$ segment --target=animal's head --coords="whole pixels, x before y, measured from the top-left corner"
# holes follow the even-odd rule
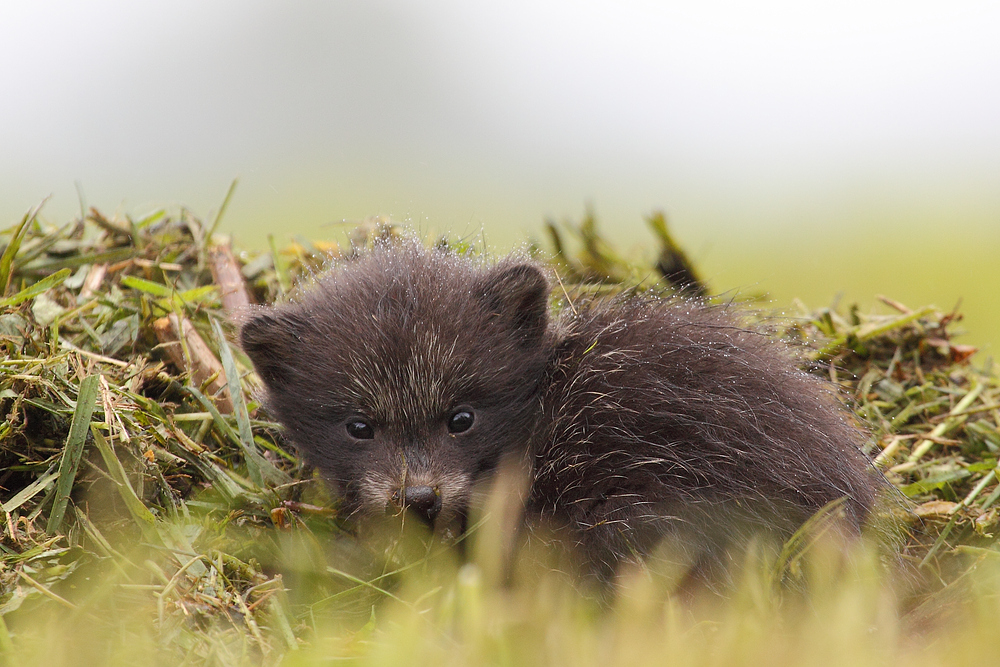
[[[415,243],[380,247],[357,260],[342,262],[293,303],[262,310],[242,325],[241,342],[266,387],[266,404],[299,449],[338,488],[346,513],[362,519],[402,513],[404,508],[440,533],[461,531],[475,483],[491,475],[504,455],[525,450],[540,409],[538,393],[551,352],[547,305],[549,286],[542,272],[532,263],[508,259],[494,266],[443,251],[427,250]]]

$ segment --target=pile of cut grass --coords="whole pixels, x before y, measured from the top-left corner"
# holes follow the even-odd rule
[[[522,663],[526,662],[630,663],[629,656],[666,651],[698,664],[723,656],[775,656],[774,663],[790,662],[828,627],[832,637],[872,636],[850,653],[861,661],[885,662],[887,647],[910,646],[899,610],[957,599],[975,604],[958,644],[996,613],[993,580],[974,572],[998,557],[992,534],[998,521],[997,453],[1000,448],[1000,380],[989,364],[977,367],[970,349],[952,341],[957,315],[928,307],[912,310],[885,298],[895,315],[804,309],[791,318],[760,317],[776,334],[803,346],[805,364],[834,380],[873,433],[869,447],[893,484],[912,502],[912,513],[888,504],[905,529],[904,558],[927,579],[902,591],[864,553],[853,570],[820,553],[802,572],[816,592],[807,615],[770,584],[774,563],[748,568],[747,583],[732,601],[714,601],[697,613],[663,594],[653,577],[635,576],[615,613],[607,615],[560,580],[546,575],[513,590],[499,589],[475,561],[460,567],[439,553],[402,571],[360,576],[355,564],[369,557],[339,525],[329,497],[253,400],[255,384],[247,358],[233,345],[230,312],[243,301],[272,302],[335,255],[347,255],[399,230],[382,220],[361,225],[345,246],[297,241],[281,252],[230,254],[227,241],[187,211],[110,219],[93,210],[83,218],[58,227],[44,224],[33,211],[18,226],[0,233],[0,495],[4,523],[0,551],[0,654],[21,664],[314,664],[332,656],[388,662]],[[591,217],[580,225],[549,226],[563,287],[667,289],[652,268],[617,257]],[[654,265],[694,294],[706,287],[670,239],[662,215],[649,220],[663,248]],[[990,594],[969,592],[970,579]]]

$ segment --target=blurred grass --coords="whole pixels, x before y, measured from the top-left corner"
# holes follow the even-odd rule
[[[583,595],[560,573],[526,558],[514,587],[500,587],[491,555],[498,537],[489,519],[470,536],[470,561],[462,565],[445,549],[405,566],[356,542],[339,524],[332,499],[253,400],[255,381],[245,356],[228,341],[233,332],[212,267],[213,251],[228,241],[212,233],[221,216],[206,224],[184,210],[108,218],[96,211],[60,226],[46,225],[30,212],[17,227],[0,233],[0,348],[0,481],[4,528],[0,548],[0,659],[9,664],[266,664],[315,665],[346,659],[365,664],[658,664],[666,658],[687,664],[932,664],[986,654],[998,614],[997,527],[1000,380],[993,368],[951,337],[957,317],[953,312],[883,299],[885,315],[850,307],[812,310],[790,301],[791,319],[757,311],[759,324],[802,348],[804,364],[835,381],[873,434],[868,448],[910,504],[887,503],[881,523],[903,533],[897,560],[875,542],[835,548],[821,539],[801,539],[781,558],[750,550],[739,587],[728,597],[706,593],[687,600],[671,594],[670,574],[653,567],[628,573],[612,610]],[[652,266],[672,251],[667,243],[644,260],[623,256],[592,218],[551,224],[542,250],[564,249],[551,260],[564,281],[602,289],[668,289]],[[334,257],[400,231],[384,219],[370,219],[339,245],[299,239],[283,250],[236,255],[251,298],[270,302]],[[170,317],[189,322],[192,330],[173,343],[161,338]],[[196,379],[197,337],[216,363]]]

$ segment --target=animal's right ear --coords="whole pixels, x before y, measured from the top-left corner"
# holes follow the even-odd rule
[[[304,322],[297,314],[268,309],[244,321],[239,334],[241,347],[252,361],[257,372],[268,388],[277,388],[287,385],[291,380],[295,371],[294,361],[298,358],[297,352],[300,348],[300,337],[304,327]]]
[[[525,344],[536,343],[544,334],[548,324],[548,303],[549,285],[544,275],[536,266],[527,263],[497,268],[488,273],[481,284],[481,295],[491,316],[498,319],[519,334]]]

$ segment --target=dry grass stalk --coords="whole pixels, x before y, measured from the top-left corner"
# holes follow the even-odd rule
[[[209,265],[215,284],[219,286],[223,308],[227,313],[231,314],[249,306],[253,301],[248,293],[244,279],[240,269],[240,265],[233,253],[229,243],[210,246],[208,254],[209,258]]]
[[[81,301],[92,297],[99,289],[108,271],[108,264],[104,263],[91,265],[80,291],[79,297]]]
[[[177,314],[172,314],[154,321],[153,328],[162,348],[166,352],[176,367],[188,373],[196,386],[204,386],[220,411],[228,414],[233,412],[233,404],[229,394],[222,365],[202,338],[189,319],[185,317],[180,325]]]

